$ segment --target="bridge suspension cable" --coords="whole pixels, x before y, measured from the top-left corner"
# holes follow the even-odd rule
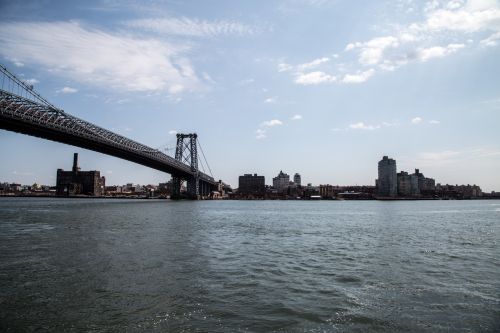
[[[167,145],[169,144],[165,144],[158,147],[157,150],[162,152],[168,155],[175,155],[175,149],[177,148]],[[173,150],[174,154],[170,154]]]
[[[2,74],[2,84],[1,89],[6,92],[36,102],[37,104],[41,104],[59,112],[64,112],[64,111],[56,107],[40,95],[35,91],[33,89],[33,85],[28,84],[10,72],[8,71],[6,67],[0,64],[0,71]]]
[[[210,167],[207,160],[206,159],[203,149],[199,140],[198,138],[197,140],[198,145],[200,148],[201,153],[202,151],[202,155],[208,168],[210,174],[213,178],[213,175]]]

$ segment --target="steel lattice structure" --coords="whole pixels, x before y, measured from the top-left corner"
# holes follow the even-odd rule
[[[32,87],[22,81],[12,74],[4,67],[0,65],[0,71],[2,75],[2,87],[0,91],[0,128],[55,141],[73,145],[118,157],[127,160],[171,174],[175,178],[188,180],[195,179],[213,186],[217,184],[212,177],[198,171],[197,164],[193,170],[193,162],[188,165],[162,152],[105,129],[69,114],[57,108],[34,91]]]
[[[192,172],[194,172],[194,177],[187,181],[187,192],[194,197],[198,197],[200,194],[200,188],[199,173],[198,164],[197,141],[197,133],[187,134],[182,134],[178,133],[177,136],[177,140],[175,158],[178,161],[180,161],[190,165]],[[173,177],[172,181],[173,181],[175,191],[173,196],[177,196],[181,194],[176,190],[180,190],[181,180],[179,177]],[[185,141],[187,138],[187,142]]]

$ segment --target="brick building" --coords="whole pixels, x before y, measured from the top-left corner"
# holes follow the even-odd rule
[[[71,171],[65,171],[61,169],[57,169],[56,192],[57,197],[58,196],[87,195],[94,196],[100,196],[104,194],[105,184],[105,178],[100,176],[100,171],[81,171],[78,165],[78,153],[74,153],[73,167]]]

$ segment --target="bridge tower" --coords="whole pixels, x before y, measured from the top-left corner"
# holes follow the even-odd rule
[[[196,199],[198,199],[200,194],[199,189],[199,174],[198,163],[197,140],[197,133],[183,134],[178,133],[177,136],[177,140],[175,156],[176,161],[190,165],[194,176],[187,180],[187,192],[189,197]],[[172,198],[179,198],[182,180],[179,176],[172,176],[173,189]]]

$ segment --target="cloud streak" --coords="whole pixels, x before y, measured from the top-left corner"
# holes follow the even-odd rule
[[[19,62],[35,64],[60,76],[79,82],[124,91],[166,91],[173,95],[188,90],[195,90],[201,86],[200,81],[189,60],[182,54],[189,49],[186,45],[173,44],[155,39],[141,39],[118,33],[113,33],[86,27],[74,22],[27,22],[10,23],[0,23],[0,42],[3,46],[0,50],[1,55],[8,58],[16,58]]]
[[[265,121],[261,123],[261,127],[269,127],[278,126],[283,124],[282,121],[281,121],[277,119],[272,119],[274,120]]]
[[[363,122],[359,122],[357,123],[351,124],[349,125],[349,129],[358,130],[375,130],[380,128],[380,125],[370,125],[366,124]]]
[[[214,37],[222,35],[250,35],[259,31],[255,28],[235,21],[211,21],[195,19],[184,17],[179,18],[143,19],[132,20],[125,22],[125,25],[130,28],[161,34],[195,37]]]
[[[57,90],[56,92],[59,93],[66,94],[70,94],[78,92],[78,89],[69,87],[64,87],[62,88]]]
[[[255,133],[256,135],[256,139],[260,140],[263,139],[267,137],[267,130],[271,128],[272,127],[279,126],[283,125],[283,122],[277,119],[271,119],[273,120],[264,121],[258,126],[261,127],[257,129]]]
[[[416,117],[412,119],[411,118],[411,123],[415,125],[419,125],[418,124],[422,123],[423,119],[420,117]]]

